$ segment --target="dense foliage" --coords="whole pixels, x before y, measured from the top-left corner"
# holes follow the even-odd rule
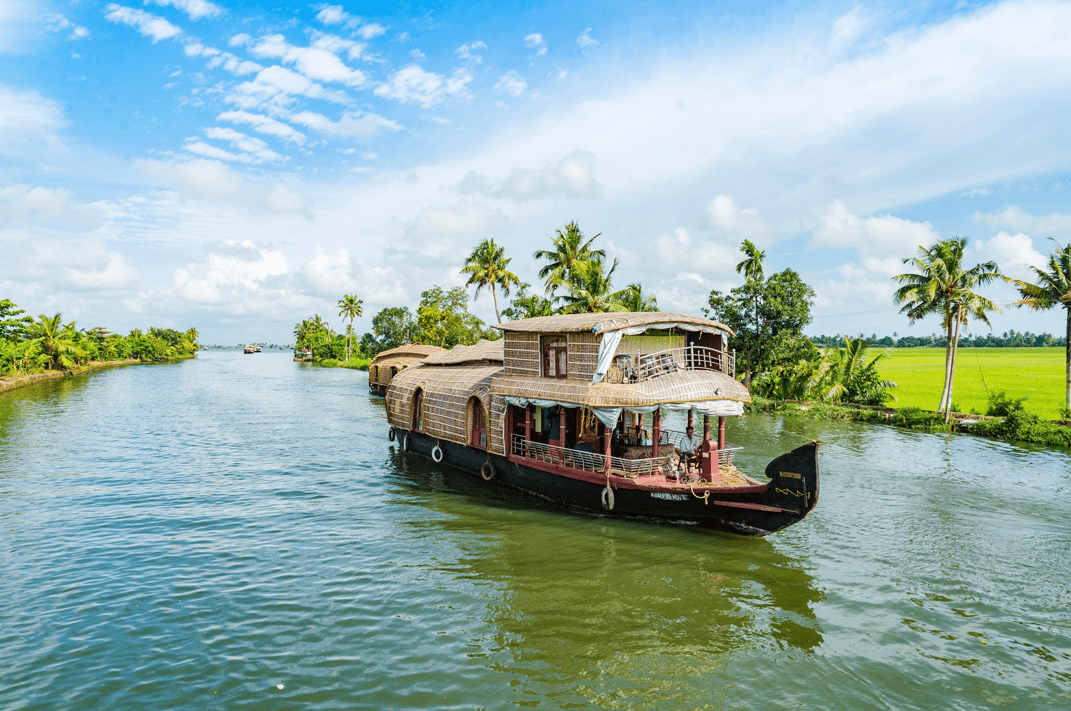
[[[184,332],[168,328],[151,328],[146,332],[135,329],[125,336],[112,333],[103,326],[79,330],[74,321],[63,324],[61,313],[50,316],[42,314],[35,320],[6,298],[0,302],[0,374],[17,376],[46,371],[66,371],[95,362],[126,360],[148,361],[193,356],[199,348],[197,331],[193,327]]]
[[[815,346],[802,334],[802,329],[811,321],[810,311],[814,292],[793,269],[788,269],[765,278],[753,269],[751,277],[743,285],[733,288],[727,295],[715,290],[710,293],[709,300],[710,310],[703,310],[713,318],[726,324],[737,334],[732,344],[737,352],[736,371],[744,374],[744,383],[750,389],[753,376],[766,374],[778,367],[789,367],[812,354]]]

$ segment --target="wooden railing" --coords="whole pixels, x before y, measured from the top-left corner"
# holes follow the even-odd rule
[[[640,382],[676,372],[707,370],[722,372],[735,378],[735,352],[697,346],[686,346],[649,354],[619,354],[615,356],[614,361],[606,377],[607,382],[620,384]]]
[[[681,440],[686,436],[686,432],[667,429],[663,429],[659,438],[660,447],[665,446],[679,447]],[[737,445],[726,442],[725,448],[718,450],[719,461],[722,465],[732,463],[735,452],[742,450],[742,446]],[[696,432],[696,438],[702,441],[702,433]],[[712,447],[716,446],[716,438],[713,438]]]
[[[602,473],[606,471],[606,455],[525,440],[522,435],[514,435],[512,442],[512,455],[595,473]],[[670,455],[664,455],[657,458],[627,459],[610,456],[610,471],[612,475],[633,478],[637,476],[657,474],[670,466]]]

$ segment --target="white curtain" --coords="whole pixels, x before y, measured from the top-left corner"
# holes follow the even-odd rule
[[[610,331],[604,333],[600,343],[596,368],[591,384],[597,384],[604,379],[612,363],[613,358],[624,335],[640,335],[651,329],[660,330],[668,330],[674,328],[694,332],[718,333],[720,329],[707,326],[700,326],[670,322],[656,323]]]
[[[600,407],[590,408],[598,420],[611,429],[615,427],[623,411],[644,414],[651,414],[657,409],[684,411],[694,409],[700,414],[712,416],[741,416],[744,412],[743,403],[729,400],[714,400],[686,403],[675,403],[647,406],[613,407]],[[507,404],[519,407],[526,407],[530,404],[540,407],[551,407],[555,405],[568,408],[583,407],[574,403],[567,403],[549,400],[505,396]]]

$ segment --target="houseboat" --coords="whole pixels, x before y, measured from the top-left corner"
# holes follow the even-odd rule
[[[253,345],[245,345],[243,351],[244,354],[253,354],[258,352],[258,348]]]
[[[294,349],[294,356],[293,360],[299,362],[308,362],[312,361],[312,353],[310,349],[306,348],[300,349]]]
[[[493,481],[571,506],[621,516],[654,518],[761,536],[801,521],[815,507],[818,497],[818,442],[808,443],[773,460],[766,468],[767,483],[754,479],[735,467],[734,456],[741,448],[725,441],[725,418],[742,415],[750,394],[735,378],[735,354],[727,348],[732,331],[724,324],[675,312],[549,316],[499,324],[503,339],[437,353],[394,376],[386,396],[390,440],[401,442],[402,449],[479,473],[486,481]],[[670,410],[685,413],[690,427],[701,417],[694,469],[678,455],[685,433],[664,427],[662,415]]]
[[[376,355],[370,363],[368,373],[370,391],[376,395],[384,395],[392,380],[398,373],[406,368],[422,361],[430,355],[445,351],[442,347],[420,344],[409,344],[384,351]]]

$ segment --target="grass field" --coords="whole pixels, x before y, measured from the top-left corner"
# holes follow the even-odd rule
[[[1054,419],[1060,417],[1064,402],[1065,386],[1064,381],[1065,351],[1062,346],[1046,348],[962,348],[958,350],[952,402],[960,412],[985,414],[988,402],[987,392],[1005,391],[1010,398],[1024,398],[1027,410],[1045,418]],[[892,356],[878,364],[881,376],[897,383],[899,387],[892,391],[898,401],[889,404],[893,407],[917,407],[929,410],[937,410],[942,390],[945,352],[943,348],[906,348],[891,350]]]

